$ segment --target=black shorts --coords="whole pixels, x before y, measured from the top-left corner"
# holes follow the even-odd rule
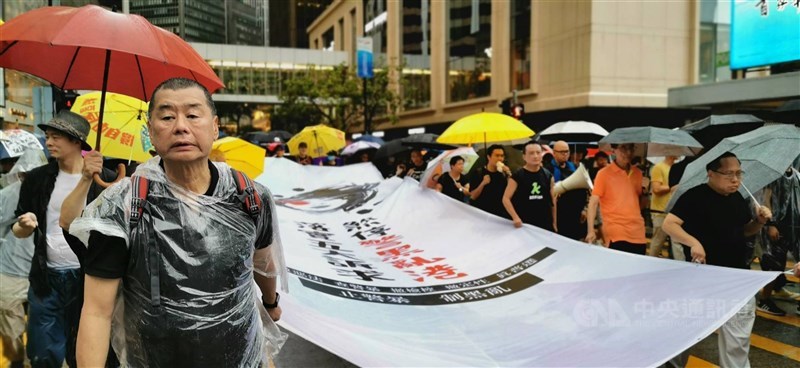
[[[647,250],[646,244],[633,243],[625,241],[615,241],[610,243],[609,248],[612,249],[634,254],[645,255]]]

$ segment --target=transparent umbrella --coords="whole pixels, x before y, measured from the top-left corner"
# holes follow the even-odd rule
[[[606,151],[610,150],[612,144],[624,144],[628,143],[639,144],[646,144],[646,156],[694,156],[703,148],[701,144],[685,131],[653,127],[633,127],[619,128],[612,131],[605,137],[599,141],[599,149]]]
[[[733,152],[741,162],[742,169],[744,173],[739,191],[746,197],[752,192],[758,191],[778,178],[792,163],[797,157],[800,152],[800,128],[786,124],[777,124],[763,127],[741,135],[725,139],[696,160],[687,166],[679,184],[678,189],[672,197],[666,209],[671,209],[677,199],[688,190],[696,186],[707,182],[707,172],[705,168],[707,164],[726,152]]]

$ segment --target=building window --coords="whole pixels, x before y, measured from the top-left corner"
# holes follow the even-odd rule
[[[527,0],[511,0],[510,37],[510,60],[511,86],[512,90],[521,90],[530,89],[531,51],[530,47],[531,43],[531,1]]]
[[[698,53],[699,61],[699,74],[698,79],[700,83],[708,83],[731,80],[731,72],[729,63],[730,43],[731,2],[727,0],[717,0],[715,1],[704,1],[700,3],[701,10],[700,41]]]
[[[447,48],[448,102],[456,102],[490,95],[491,83],[491,0],[453,0],[448,2],[447,31]]]
[[[405,82],[402,87],[402,93],[406,110],[430,106],[430,96],[431,92],[430,77],[430,0],[404,0],[402,6],[402,33],[401,37],[404,67],[402,73]]]
[[[344,18],[340,18],[338,22],[338,32],[341,45],[337,45],[337,50],[340,51],[344,51],[345,35]]]
[[[334,51],[335,49],[334,34],[333,26],[323,33],[322,38],[322,49],[325,51]]]
[[[380,67],[386,62],[387,44],[387,34],[386,30],[388,15],[386,5],[386,0],[363,0],[364,8],[364,35],[373,38],[373,66]]]

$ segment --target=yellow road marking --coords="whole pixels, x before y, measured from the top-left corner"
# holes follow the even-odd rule
[[[785,357],[800,362],[800,348],[760,336],[755,334],[751,334],[751,345],[759,348]]]
[[[690,355],[686,365],[687,368],[718,368],[720,367],[710,362],[704,360],[692,355]]]
[[[800,327],[800,317],[791,314],[794,314],[792,310],[787,311],[787,316],[776,316],[765,313],[757,310],[757,316],[767,319],[790,325],[797,327]]]

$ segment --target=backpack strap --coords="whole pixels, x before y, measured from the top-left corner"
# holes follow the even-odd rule
[[[240,200],[243,203],[244,211],[249,214],[251,218],[255,221],[258,219],[263,204],[260,196],[255,187],[253,182],[241,172],[232,168],[231,169],[232,176],[236,185],[237,193]]]
[[[129,224],[131,235],[135,231],[143,216],[149,191],[149,180],[143,176],[135,175],[131,177],[131,193],[130,216]],[[150,300],[150,306],[156,310],[160,307],[160,293],[159,256],[156,243],[153,238],[143,235],[139,236],[144,236],[149,266]]]
[[[131,229],[134,229],[138,224],[142,217],[146,200],[149,190],[149,180],[142,176],[135,175],[131,179],[131,196],[130,219],[129,221]]]

